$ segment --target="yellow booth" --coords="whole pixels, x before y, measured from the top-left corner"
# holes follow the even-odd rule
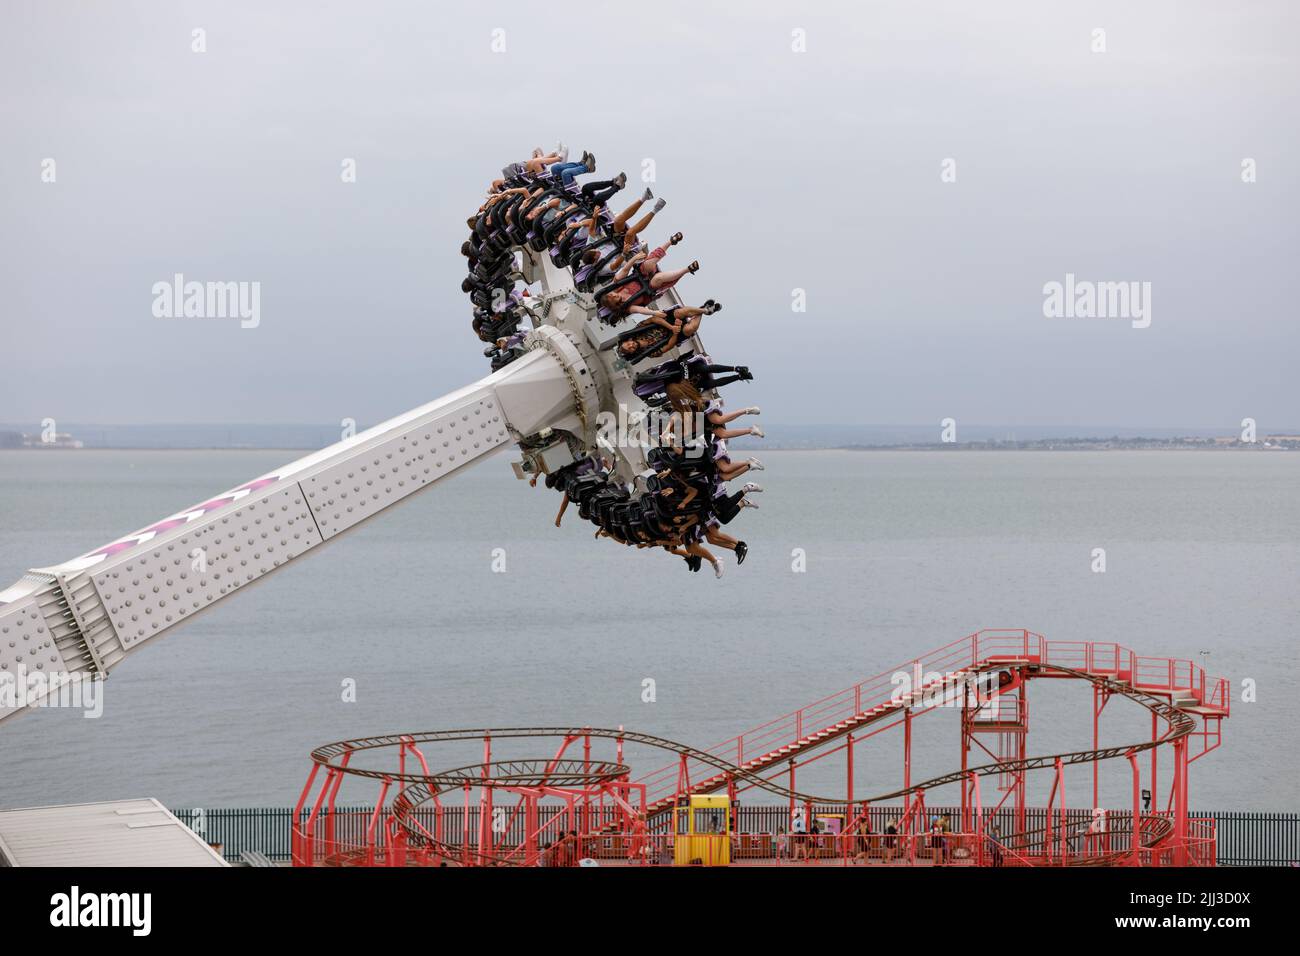
[[[675,808],[674,865],[726,866],[730,864],[731,828],[730,799],[725,795],[690,795],[688,803]]]

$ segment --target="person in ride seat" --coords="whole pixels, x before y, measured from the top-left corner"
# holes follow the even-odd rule
[[[693,337],[698,332],[703,315],[711,315],[721,310],[721,304],[709,299],[702,307],[673,306],[665,310],[655,310],[640,306],[632,306],[627,309],[628,314],[638,314],[647,316],[637,327],[620,338],[618,349],[620,356],[633,363],[648,357],[661,356],[678,345],[681,340]]]

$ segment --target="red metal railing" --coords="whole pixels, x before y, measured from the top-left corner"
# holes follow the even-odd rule
[[[1192,661],[1139,656],[1116,642],[1048,641],[1042,635],[1023,629],[985,629],[950,643],[706,749],[709,753],[752,771],[771,766],[846,729],[843,725],[862,723],[901,707],[898,699],[903,688],[934,695],[957,674],[987,663],[1022,661],[1056,665],[1131,681],[1134,689],[1177,696],[1174,692],[1184,692],[1201,706],[1227,717],[1229,697],[1226,678],[1207,678],[1203,669]],[[719,779],[715,769],[688,761],[685,767],[691,786],[684,786],[681,762],[666,766],[639,779],[647,787],[647,802],[653,805],[671,799],[677,792]],[[931,697],[923,707],[936,706]]]
[[[1152,838],[1152,834],[1169,832],[1167,814],[1152,814],[1141,819],[1141,848],[1133,859],[1130,818],[1122,811],[1110,811],[1105,829],[1090,833],[1087,820],[1059,820],[1054,826],[1002,837],[991,832],[799,834],[784,831],[733,833],[730,838],[730,862],[741,865],[1071,866],[1084,865],[1178,865],[1180,846],[1188,866],[1215,866],[1217,844],[1214,819],[1190,817],[1187,839],[1180,843],[1173,836]],[[568,823],[558,816],[536,842],[507,838],[493,844],[488,861],[480,857],[476,830],[471,827],[465,844],[412,845],[396,827],[384,826],[372,841],[366,836],[371,810],[338,813],[336,825],[294,825],[292,832],[292,859],[295,866],[398,866],[483,865],[574,866],[584,857],[606,864],[654,865],[674,863],[674,833],[634,833],[601,829],[566,838]],[[702,865],[718,864],[716,843],[704,840],[692,846]]]

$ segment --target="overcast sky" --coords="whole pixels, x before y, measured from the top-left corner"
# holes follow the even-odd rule
[[[686,233],[672,260],[703,263],[679,288],[688,301],[723,301],[701,332],[715,359],[752,365],[758,380],[732,398],[761,404],[772,422],[923,423],[941,419],[1014,425],[1235,426],[1248,415],[1265,431],[1300,427],[1300,326],[1296,290],[1300,12],[1292,2],[793,2],[592,4],[506,3],[75,3],[8,0],[0,33],[0,281],[0,421],[161,422],[375,422],[487,374],[460,284],[465,219],[500,166],[559,140],[597,153],[601,175],[655,164],[654,191],[669,200],[648,238]],[[260,282],[261,323],[154,317],[152,286],[180,271],[188,280]],[[1150,321],[1044,317],[1044,285],[1070,273],[1082,280],[1150,282]],[[357,182],[340,181],[344,159],[356,159]],[[807,312],[791,311],[793,289],[806,289]],[[1253,159],[1257,182],[1242,182],[1243,159]],[[806,53],[792,50],[794,30],[806,31]],[[943,182],[944,160],[955,160],[956,182]],[[504,29],[505,52],[492,52],[495,28]],[[201,27],[207,52],[191,50]]]

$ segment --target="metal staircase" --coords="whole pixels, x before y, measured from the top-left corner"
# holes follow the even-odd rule
[[[944,706],[959,706],[974,676],[1014,665],[1067,668],[1127,685],[1137,691],[1168,699],[1173,705],[1217,724],[1230,711],[1227,679],[1210,677],[1193,661],[1139,656],[1116,642],[1051,641],[1024,629],[985,629],[951,643],[707,749],[707,753],[751,773],[761,773],[855,731],[911,710],[913,714]],[[682,754],[678,761],[636,780],[646,786],[648,816],[666,812],[681,796],[717,792],[737,776]],[[981,695],[971,699],[986,702],[991,698]]]

